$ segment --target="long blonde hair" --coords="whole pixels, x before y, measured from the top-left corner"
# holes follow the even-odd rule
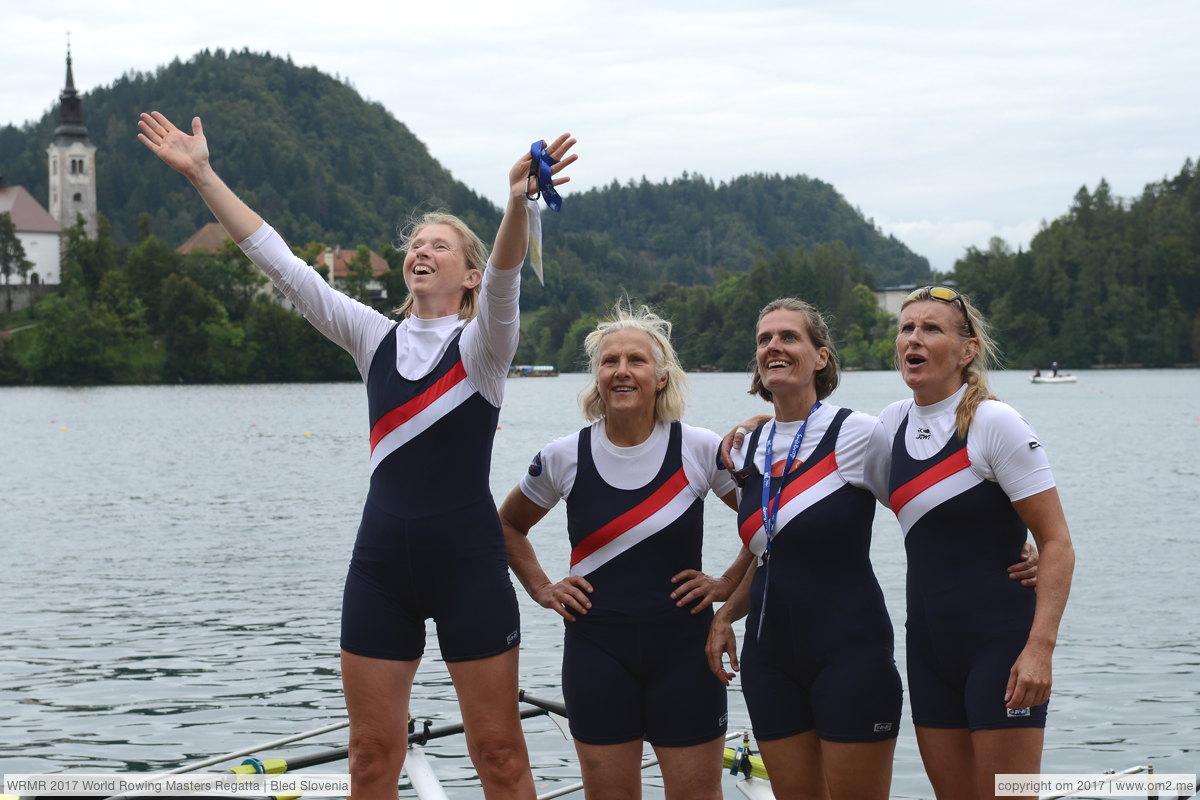
[[[977,353],[961,370],[961,379],[967,388],[956,410],[956,431],[960,437],[965,438],[978,407],[985,400],[998,400],[990,391],[987,380],[987,370],[998,365],[1001,353],[991,333],[990,325],[982,314],[973,304],[967,295],[958,292],[955,300],[947,301],[935,297],[930,293],[934,286],[927,286],[912,293],[901,306],[901,313],[911,303],[925,301],[946,302],[963,312],[962,321],[958,327],[959,334],[965,339],[976,339]]]
[[[467,268],[483,273],[486,267],[488,258],[487,248],[475,233],[459,217],[443,212],[428,212],[410,221],[400,235],[399,249],[407,255],[413,241],[423,229],[432,225],[441,224],[449,226],[459,235]],[[458,315],[460,319],[473,319],[477,314],[481,283],[463,293]],[[414,298],[410,292],[394,313],[403,316],[409,316],[412,312]]]
[[[657,393],[655,403],[655,420],[669,422],[680,420],[685,409],[684,391],[688,382],[670,338],[673,323],[655,314],[646,304],[634,309],[628,302],[617,302],[610,317],[599,322],[594,330],[587,335],[584,345],[593,379],[580,391],[580,402],[584,418],[590,422],[605,417],[607,409],[597,387],[601,343],[608,334],[625,329],[640,330],[649,337],[657,378],[667,377],[666,385]]]

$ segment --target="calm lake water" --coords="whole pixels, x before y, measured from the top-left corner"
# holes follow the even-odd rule
[[[344,715],[336,659],[341,588],[368,476],[365,395],[358,384],[0,390],[4,434],[0,459],[0,557],[0,773],[163,769],[321,726]],[[1200,771],[1200,541],[1195,510],[1200,497],[1200,371],[1100,371],[1083,373],[1073,385],[1030,385],[1026,373],[997,373],[992,388],[1031,420],[1049,451],[1078,552],[1074,587],[1060,637],[1044,771],[1087,772],[1153,762],[1158,772]],[[502,500],[542,444],[581,426],[575,398],[584,376],[510,380],[495,447],[492,491]],[[523,598],[522,685],[545,696],[559,693],[560,618]],[[745,375],[693,375],[688,422],[721,430],[767,406],[745,394]],[[875,524],[874,559],[897,630],[902,632],[904,557],[898,525],[881,509]],[[526,724],[540,791],[577,778],[570,746],[546,718]],[[442,721],[458,719],[454,695],[432,633],[413,699],[413,714]],[[848,373],[833,402],[874,413],[906,392],[896,374]],[[479,797],[461,736],[429,747],[453,798]],[[718,574],[738,549],[730,512],[709,499],[705,568]],[[897,748],[894,797],[930,797],[908,720]],[[564,574],[568,551],[560,508],[534,529],[533,540],[550,574]],[[295,746],[291,753],[344,745],[345,731]],[[737,686],[731,695],[731,727],[749,726]],[[897,660],[903,672],[903,635],[897,636]]]

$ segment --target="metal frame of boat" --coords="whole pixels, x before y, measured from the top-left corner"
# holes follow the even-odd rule
[[[349,755],[347,746],[286,758],[260,758],[253,755],[349,727],[349,721],[340,721],[313,730],[220,755],[162,773],[144,776],[160,778],[192,772],[239,758],[246,758],[240,765],[230,768],[225,772],[245,775],[264,774],[277,775],[346,759]],[[450,800],[425,753],[425,747],[430,741],[462,733],[465,729],[461,722],[434,726],[431,720],[409,720],[408,754],[405,760],[404,773],[418,800]],[[739,731],[726,735],[726,743],[737,743],[724,749],[723,768],[735,778],[734,787],[741,795],[752,800],[775,800],[762,759],[752,753],[749,732]],[[540,698],[521,690],[519,699],[530,707],[520,710],[521,719],[549,716],[569,739],[566,729],[566,709],[561,700]],[[303,794],[269,798],[261,794],[214,793],[193,800],[295,800]],[[581,781],[559,787],[538,795],[536,800],[549,800],[582,791],[584,787]],[[1096,776],[1097,780],[1140,773],[1154,774],[1153,765],[1138,765],[1121,771],[1110,770]],[[0,795],[0,800],[74,800],[83,800],[82,797]],[[148,800],[157,796],[147,792],[131,792],[107,797],[102,800]],[[1084,792],[1061,794],[1042,794],[1038,800],[1097,797]],[[652,756],[642,760],[641,769],[645,770],[657,764],[658,759]],[[1174,795],[1152,795],[1149,800],[1185,800]]]

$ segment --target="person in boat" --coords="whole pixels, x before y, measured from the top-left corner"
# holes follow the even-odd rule
[[[645,308],[619,307],[584,340],[593,378],[579,397],[588,427],[545,445],[500,507],[511,567],[534,601],[564,617],[563,693],[588,798],[639,798],[643,741],[649,741],[658,756],[667,800],[721,800],[720,776],[726,717],[726,688],[708,671],[704,650],[713,601],[727,598],[746,566],[743,562],[716,580],[700,572],[704,498],[711,491],[735,508],[734,480],[717,462],[719,435],[681,423],[685,377],[669,337],[671,324]],[[571,547],[569,575],[556,582],[548,578],[529,539],[529,531],[563,498]]]
[[[1058,366],[1057,361],[1053,361],[1051,367],[1051,377],[1058,377],[1058,370],[1059,370]]]
[[[1033,376],[1035,378],[1040,378],[1042,375],[1040,369],[1041,368],[1035,368],[1035,372]]]
[[[350,723],[350,770],[355,800],[394,800],[406,751],[410,690],[424,650],[425,619],[435,619],[441,651],[457,692],[471,756],[488,797],[532,799],[535,792],[517,706],[518,606],[507,568],[503,537],[488,483],[491,448],[508,367],[517,346],[519,273],[527,248],[527,187],[531,156],[525,153],[509,171],[510,197],[491,253],[461,220],[448,214],[426,215],[405,238],[403,276],[409,291],[400,323],[332,289],[316,271],[295,256],[281,237],[225,185],[212,168],[200,118],[193,118],[190,136],[158,112],[141,114],[139,140],[159,158],[190,181],[229,235],[317,329],[352,354],[366,383],[371,424],[372,478],[344,590],[341,632],[342,680]],[[549,146],[556,174],[575,160],[573,139],[564,133]],[[406,412],[414,403],[425,407],[419,414]]]
[[[839,363],[827,322],[812,305],[794,298],[781,298],[763,307],[756,329],[757,348],[750,392],[772,402],[776,414],[748,419],[724,439],[723,459],[742,481],[738,528],[745,546],[755,557],[738,589],[715,614],[708,645],[711,669],[727,684],[739,668],[754,731],[777,797],[888,798],[903,690],[893,657],[893,631],[869,557],[875,501],[888,502],[888,439],[875,417],[827,403],[839,382]],[[1014,580],[1031,586],[1036,576],[1036,553],[1006,570]],[[732,622],[749,614],[740,664]]]
[[[839,362],[826,321],[812,305],[791,297],[767,303],[758,317],[751,391],[774,405],[774,417],[757,418],[743,445],[731,453],[741,487],[738,521],[745,552],[754,556],[738,589],[715,615],[708,643],[710,668],[726,685],[735,675],[725,669],[723,658],[742,673],[742,687],[758,745],[777,797],[888,798],[893,755],[900,724],[903,691],[893,655],[893,629],[869,557],[876,496],[884,496],[886,474],[868,456],[873,439],[882,437],[874,417],[834,405],[826,400],[839,384]],[[740,666],[732,623],[748,614]]]
[[[889,463],[888,493],[905,535],[908,566],[907,674],[913,720],[923,761],[937,797],[946,800],[992,797],[996,773],[1039,773],[1055,644],[1072,577],[1075,551],[1045,451],[1032,427],[1011,407],[997,400],[989,391],[985,372],[996,351],[985,319],[967,297],[948,287],[930,286],[912,292],[902,305],[895,347],[901,375],[914,396],[886,407],[879,419],[888,443],[878,456]],[[1001,577],[1004,565],[1017,557],[1030,533],[1040,553],[1036,592],[1026,592]]]

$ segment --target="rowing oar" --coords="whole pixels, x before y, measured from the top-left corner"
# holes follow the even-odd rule
[[[303,733],[279,739],[264,744],[241,749],[159,774],[153,777],[163,777],[190,772],[241,756],[249,755],[255,752],[282,746],[288,744],[341,729],[350,725],[348,720],[332,724]],[[130,795],[120,794],[103,799],[107,800],[120,800]]]
[[[342,747],[327,751],[298,756],[290,759],[277,758],[261,760],[264,773],[277,774],[342,760],[348,757],[349,747]],[[431,740],[462,733],[465,729],[462,721],[432,728],[428,724],[421,730],[408,734],[408,744],[413,745],[422,745]],[[256,764],[244,764],[228,770],[228,772],[242,774],[254,774],[260,771]],[[545,715],[549,712],[539,707],[520,711],[520,718],[525,719]]]

